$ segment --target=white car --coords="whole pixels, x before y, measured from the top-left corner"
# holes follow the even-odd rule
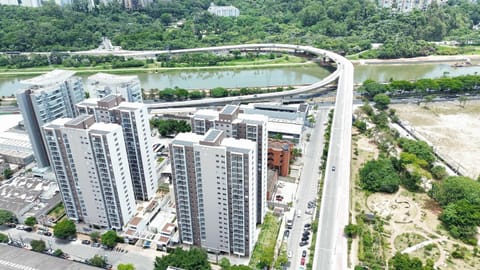
[[[292,258],[293,254],[292,250],[289,250],[287,254],[288,258]]]

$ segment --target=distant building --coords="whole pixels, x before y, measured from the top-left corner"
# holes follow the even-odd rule
[[[16,95],[17,100],[31,143],[34,154],[38,167],[45,167],[49,166],[49,161],[46,149],[43,142],[41,128],[44,124],[48,123],[56,119],[65,117],[72,118],[76,116],[74,105],[84,99],[84,90],[81,78],[74,76],[75,71],[59,70],[54,70],[43,75],[26,80],[21,81],[21,83],[29,85],[28,87],[18,91]]]
[[[38,7],[42,6],[42,4],[41,0],[0,0],[0,5],[11,5],[29,7]]]
[[[136,200],[141,200],[145,201],[151,199],[154,195],[158,187],[158,182],[155,165],[155,155],[153,151],[151,139],[151,133],[146,104],[140,103],[124,102],[122,96],[116,95],[109,95],[101,99],[89,99],[79,103],[75,106],[79,114],[87,114],[94,115],[96,121],[106,123],[115,123],[122,127],[124,142],[127,151],[128,165],[130,170],[133,187]]]
[[[98,73],[87,78],[86,90],[90,93],[90,97],[95,98],[102,98],[106,96],[111,94],[120,95],[125,98],[129,102],[142,102],[142,97],[141,86],[140,81],[136,75],[132,76],[126,76],[114,75],[103,73]]]
[[[292,153],[294,146],[291,142],[284,140],[278,140],[269,138],[268,143],[268,165],[269,169],[273,169],[277,170],[280,176],[288,176],[289,174],[290,162],[293,157]]]
[[[403,12],[409,12],[415,9],[419,9],[423,10],[428,9],[431,4],[434,3],[439,4],[443,4],[448,2],[448,0],[378,0],[378,3],[380,7],[385,8],[389,8],[396,11]]]
[[[226,131],[211,129],[204,135],[189,133],[181,133],[176,136],[169,146],[175,196],[176,200],[177,219],[182,243],[199,246],[211,252],[223,252],[243,256],[248,256],[252,253],[256,240],[255,236],[256,218],[257,144],[253,141],[241,139],[226,138]]]
[[[48,149],[52,169],[55,173],[67,216],[72,220],[85,222],[87,224],[112,229],[121,230],[135,213],[135,201],[128,164],[127,151],[123,143],[124,139],[121,125],[106,123],[95,123],[94,117],[90,115],[82,115],[75,118],[63,118],[57,119],[43,127],[43,131]]]
[[[240,13],[239,9],[233,6],[217,6],[212,2],[210,5],[209,9],[208,7],[208,12],[217,16],[234,17],[236,17],[240,15]]]
[[[263,115],[249,114],[245,114],[239,113],[239,107],[235,105],[226,105],[221,111],[209,110],[199,110],[192,116],[191,121],[192,132],[199,134],[206,134],[208,130],[213,128],[219,130],[225,131],[225,136],[237,139],[247,139],[256,142],[258,151],[257,164],[258,164],[257,171],[257,224],[262,223],[266,212],[267,166],[267,148],[268,146],[267,137],[268,139],[267,130],[268,117]]]

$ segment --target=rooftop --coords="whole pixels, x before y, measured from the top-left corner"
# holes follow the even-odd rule
[[[237,109],[238,111],[238,106],[234,105],[227,105],[222,109],[221,113],[224,114],[232,115]]]
[[[102,133],[106,132],[107,133],[115,131],[121,129],[121,126],[117,124],[109,123],[97,123],[99,122],[95,123],[89,129],[95,133]]]
[[[213,142],[212,143],[217,141],[220,135],[221,136],[223,132],[224,131],[214,129],[210,129],[205,135],[203,141],[209,142]]]
[[[49,72],[39,76],[30,79],[24,80],[21,81],[22,84],[44,86],[54,84],[60,82],[66,81],[67,80],[75,74],[75,72],[76,71],[55,69],[55,70]]]
[[[116,75],[104,73],[98,73],[88,77],[89,82],[93,81],[106,84],[113,84],[126,83],[136,79],[138,80],[138,76],[134,75],[124,76],[126,75]]]
[[[22,211],[29,210],[29,212],[35,212],[46,206],[46,204],[39,201],[43,193],[54,194],[48,190],[54,189],[58,189],[57,184],[54,182],[30,175],[22,175],[5,182],[0,188],[0,209],[3,209],[11,211],[17,214]],[[30,207],[30,210],[25,208]]]
[[[301,125],[294,124],[290,123],[272,122],[268,122],[268,131],[271,132],[281,133],[288,134],[301,134],[303,129]]]
[[[76,104],[76,106],[97,106],[97,102],[101,99],[97,98],[88,98],[90,99],[86,99]]]
[[[119,110],[135,110],[143,108],[146,108],[146,105],[142,103],[136,102],[121,102],[117,108]]]
[[[193,116],[193,118],[201,118],[210,120],[214,120],[218,118],[219,112],[214,110],[208,109],[201,109],[203,110],[198,110]]]

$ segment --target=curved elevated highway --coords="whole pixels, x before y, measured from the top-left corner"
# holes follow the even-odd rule
[[[251,95],[236,97],[214,98],[178,102],[158,103],[148,104],[150,109],[209,105],[221,103],[261,100],[294,95],[316,90],[333,82],[338,79],[335,109],[330,140],[320,212],[318,231],[314,256],[313,269],[320,270],[342,270],[347,269],[347,240],[343,234],[344,226],[348,224],[349,212],[349,190],[351,147],[352,108],[353,94],[353,65],[345,58],[333,52],[308,46],[302,46],[286,44],[247,44],[239,45],[177,50],[149,51],[99,51],[77,52],[77,54],[88,54],[93,55],[112,54],[129,57],[154,57],[159,54],[175,54],[201,52],[215,52],[235,50],[281,51],[288,52],[306,52],[321,57],[328,58],[337,63],[337,70],[319,82],[293,90],[280,92]]]

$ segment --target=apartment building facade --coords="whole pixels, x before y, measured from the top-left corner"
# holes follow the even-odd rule
[[[25,127],[29,136],[34,154],[38,167],[49,167],[49,161],[41,131],[43,125],[56,119],[65,117],[72,118],[76,116],[74,105],[84,99],[84,92],[83,83],[80,77],[74,76],[75,72],[64,70],[54,70],[50,72],[34,78],[22,81],[22,84],[28,84],[27,88],[18,91],[16,94],[17,101],[23,117]]]
[[[75,106],[78,114],[86,114],[93,115],[97,122],[108,123],[116,123],[122,127],[124,142],[127,153],[128,164],[131,176],[135,199],[145,201],[150,199],[154,196],[158,186],[158,180],[155,165],[155,157],[152,146],[150,125],[149,122],[147,108],[143,103],[124,102],[122,96],[118,95],[109,95],[101,99],[89,99],[79,103]]]
[[[125,98],[127,102],[143,102],[141,89],[141,85],[140,81],[136,75],[132,76],[125,76],[115,75],[103,73],[98,73],[88,77],[86,85],[86,90],[90,93],[90,97],[95,98],[103,98],[111,94],[120,95]]]
[[[211,129],[204,135],[189,133],[182,133],[176,136],[169,146],[171,159],[172,172],[180,237],[183,243],[202,247],[212,252],[223,252],[243,256],[249,256],[253,250],[255,244],[256,210],[257,150],[256,143],[251,140],[226,138],[226,131]]]
[[[211,128],[224,131],[227,138],[242,139],[250,140],[256,142],[257,148],[257,197],[257,216],[256,220],[257,224],[262,223],[266,212],[267,172],[267,161],[268,133],[267,129],[268,117],[262,115],[250,114],[243,114],[239,113],[239,106],[233,105],[226,105],[221,111],[209,110],[198,110],[191,118],[191,122],[192,132],[198,134],[206,134]]]
[[[64,204],[66,213],[69,218],[76,221],[80,221],[103,228],[120,230],[135,213],[135,202],[128,164],[126,149],[123,144],[123,134],[122,129],[118,124],[104,123],[95,123],[94,117],[90,115],[82,115],[73,119],[69,118],[63,118],[57,119],[43,126],[42,130],[45,138],[52,169],[55,173]]]

